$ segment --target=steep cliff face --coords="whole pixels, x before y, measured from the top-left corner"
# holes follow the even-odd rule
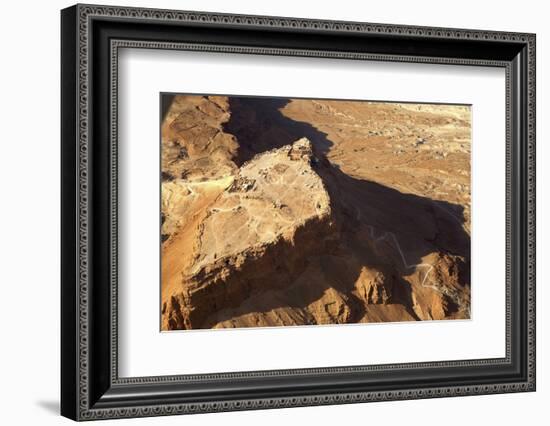
[[[215,324],[205,322],[206,318],[223,309],[238,306],[254,293],[288,287],[305,268],[309,257],[330,250],[330,246],[337,238],[337,232],[332,221],[329,197],[319,176],[312,167],[315,159],[310,142],[306,139],[301,139],[292,144],[258,155],[242,166],[225,190],[210,204],[197,230],[193,244],[193,258],[182,276],[186,291],[174,294],[165,302],[166,326],[171,329],[184,328],[210,327]]]
[[[414,151],[406,161],[407,167],[396,171],[414,178],[408,184],[415,192],[402,192],[388,163],[395,155],[382,150],[380,135],[370,135],[358,118],[373,120],[377,108],[335,105],[332,101],[303,102],[241,98],[175,96],[164,120],[162,131],[164,181],[162,185],[162,330],[453,319],[470,317],[469,228],[465,205],[462,221],[459,206],[442,200],[444,192],[426,187],[426,165],[430,154],[441,172],[452,182],[446,163],[438,157],[444,138],[430,152],[422,145],[420,167],[414,168]],[[427,110],[397,109],[394,113],[415,117],[435,135],[450,135],[448,119]],[[373,147],[368,155],[347,146],[351,139]],[[383,125],[379,127],[397,138],[408,130],[395,133]],[[421,189],[434,192],[435,198],[421,196]],[[464,158],[457,144],[454,162]],[[384,108],[384,124],[393,110]],[[372,155],[383,160],[370,165]],[[401,162],[407,153],[397,156]]]

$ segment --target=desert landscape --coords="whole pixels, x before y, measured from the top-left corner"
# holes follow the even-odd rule
[[[175,330],[463,319],[470,318],[470,183],[471,115],[470,106],[281,98],[162,94],[161,129],[161,331]]]

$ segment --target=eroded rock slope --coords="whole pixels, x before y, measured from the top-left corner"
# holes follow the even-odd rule
[[[397,106],[382,108],[383,116],[372,104],[346,102],[186,96],[175,96],[163,120],[162,246],[162,330],[230,327],[273,326],[464,318],[470,316],[468,194],[455,205],[455,193],[437,186],[437,196],[429,198],[427,171],[430,160],[451,181],[465,182],[461,174],[455,179],[446,160],[449,156],[465,170],[469,170],[460,157],[468,123],[462,111],[450,110],[454,115]],[[396,148],[409,133],[419,133],[429,128],[434,149],[412,147],[398,155]],[[405,114],[413,118],[406,129],[391,132],[391,114]],[[408,192],[394,182],[400,173],[414,178]],[[460,147],[444,156],[439,155],[448,140]],[[407,167],[393,172],[388,159],[407,163]],[[385,137],[369,134],[377,119]],[[372,164],[373,155],[385,160]],[[452,133],[451,123],[459,130]],[[414,131],[414,117],[418,122]]]

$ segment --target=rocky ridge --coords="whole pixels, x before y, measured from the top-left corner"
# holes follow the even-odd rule
[[[254,293],[283,288],[290,284],[298,271],[304,268],[304,260],[314,254],[324,252],[335,237],[331,219],[330,200],[321,180],[312,167],[315,158],[309,141],[304,138],[290,145],[260,154],[242,166],[234,177],[231,184],[210,204],[196,234],[193,246],[194,257],[182,280],[186,283],[186,291],[172,296],[165,304],[163,310],[170,313],[166,319],[168,328],[194,328],[195,324],[205,324],[206,318],[219,310],[237,306]],[[266,279],[265,275],[268,270],[279,271]]]
[[[343,163],[336,161],[346,137],[331,135],[338,122],[341,128],[354,117],[353,108],[339,109],[330,101],[320,102],[322,111],[298,110],[295,102],[257,105],[249,100],[219,97],[175,96],[163,122],[163,170],[167,171],[162,186],[163,239],[162,274],[162,330],[220,328],[464,318],[469,318],[469,235],[450,213],[450,205],[355,178],[352,158]],[[186,152],[187,156],[177,155],[178,149]]]

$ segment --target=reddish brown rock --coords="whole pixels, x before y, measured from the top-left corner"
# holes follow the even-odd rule
[[[162,124],[163,168],[162,199],[162,329],[228,328],[451,319],[470,318],[469,235],[469,125],[469,109],[465,107],[299,100],[277,100],[215,96],[175,96]]]

